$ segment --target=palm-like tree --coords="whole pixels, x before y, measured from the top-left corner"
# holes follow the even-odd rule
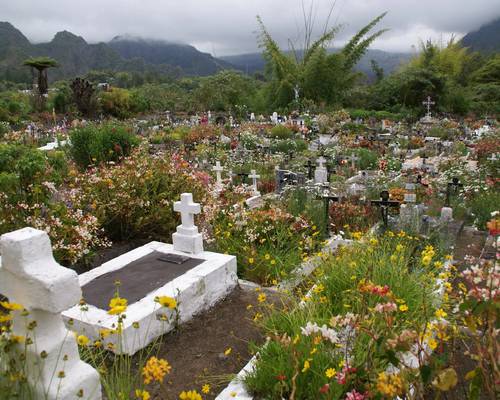
[[[58,65],[57,61],[49,57],[37,57],[35,58],[31,58],[24,61],[22,65],[28,66],[37,71],[38,75],[37,79],[38,87],[38,95],[40,111],[43,108],[45,96],[48,92],[48,81],[47,72],[48,68],[57,67]]]
[[[331,42],[339,31],[342,26],[327,28],[328,20],[322,35],[312,42],[312,17],[305,18],[305,31],[304,48],[298,51],[291,45],[291,51],[283,51],[269,33],[260,17],[256,17],[260,27],[260,33],[259,37],[260,45],[264,50],[264,56],[267,62],[267,69],[271,76],[270,93],[274,100],[273,105],[278,107],[290,104],[296,93],[300,92],[302,97],[319,102],[332,102],[340,99],[341,95],[354,84],[356,76],[352,70],[374,40],[386,31],[385,29],[367,36],[372,29],[387,13],[383,13],[364,27],[355,35],[351,39],[340,52],[328,54],[327,49]]]

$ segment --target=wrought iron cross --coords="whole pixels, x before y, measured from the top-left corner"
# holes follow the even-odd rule
[[[313,178],[313,173],[316,168],[315,164],[309,159],[308,158],[307,164],[303,165],[308,169],[308,180],[312,180]]]
[[[448,182],[447,186],[446,195],[446,201],[445,203],[446,207],[450,207],[450,200],[452,192],[455,196],[458,192],[459,188],[463,187],[463,184],[460,183],[458,178],[457,177],[453,177],[451,182]]]
[[[382,219],[383,221],[384,227],[388,227],[388,215],[390,207],[395,208],[400,206],[400,202],[393,200],[389,200],[389,193],[386,189],[380,193],[380,200],[371,200],[371,204],[375,206],[380,207]]]
[[[329,234],[329,213],[330,203],[333,202],[337,202],[341,199],[336,195],[332,195],[327,187],[326,186],[321,195],[321,197],[324,203],[325,217],[325,235],[328,236]]]

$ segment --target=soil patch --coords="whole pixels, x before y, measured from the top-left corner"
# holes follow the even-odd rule
[[[157,400],[164,399],[177,399],[182,390],[196,390],[200,393],[203,385],[208,383],[211,389],[209,394],[203,394],[203,400],[213,400],[252,357],[249,346],[250,343],[262,344],[265,340],[264,334],[253,319],[260,306],[257,299],[259,293],[252,291],[248,291],[237,288],[230,296],[210,310],[196,317],[190,322],[181,326],[178,330],[165,336],[159,353],[159,357],[165,358],[172,367],[172,371],[167,377],[165,386],[167,393],[157,388],[152,391],[152,398]],[[267,303],[278,302],[278,295],[266,293]],[[232,349],[228,355],[224,354],[227,349]]]

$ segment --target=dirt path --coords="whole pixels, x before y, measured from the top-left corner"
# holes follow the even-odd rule
[[[198,316],[191,322],[181,326],[179,330],[165,337],[159,356],[166,359],[172,367],[172,372],[167,376],[166,387],[166,393],[158,388],[152,392],[152,399],[177,399],[182,390],[196,390],[200,393],[203,385],[209,383],[211,388],[210,394],[203,394],[203,400],[212,400],[218,394],[252,357],[249,350],[249,342],[264,343],[264,336],[253,320],[255,314],[258,308],[258,292],[236,289],[229,297],[212,309]],[[230,348],[230,354],[224,355],[225,351]],[[272,297],[267,293],[268,301]]]
[[[448,355],[447,364],[455,369],[458,375],[458,384],[451,391],[440,393],[441,399],[446,400],[466,400],[468,391],[468,381],[465,380],[465,375],[475,368],[475,362],[465,355],[467,348],[467,340],[457,338],[447,343],[445,351]],[[453,254],[455,265],[459,272],[464,271],[467,267],[466,257],[471,256],[477,258],[481,257],[487,235],[486,232],[478,231],[470,227],[464,227],[458,235]],[[428,400],[435,399],[436,393],[431,390],[424,396]]]

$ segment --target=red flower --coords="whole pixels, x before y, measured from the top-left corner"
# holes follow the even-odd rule
[[[276,378],[278,381],[284,381],[286,380],[286,376],[282,374],[279,375],[277,375]]]
[[[320,394],[321,393],[327,393],[329,390],[330,385],[328,383],[324,385],[319,389]]]

